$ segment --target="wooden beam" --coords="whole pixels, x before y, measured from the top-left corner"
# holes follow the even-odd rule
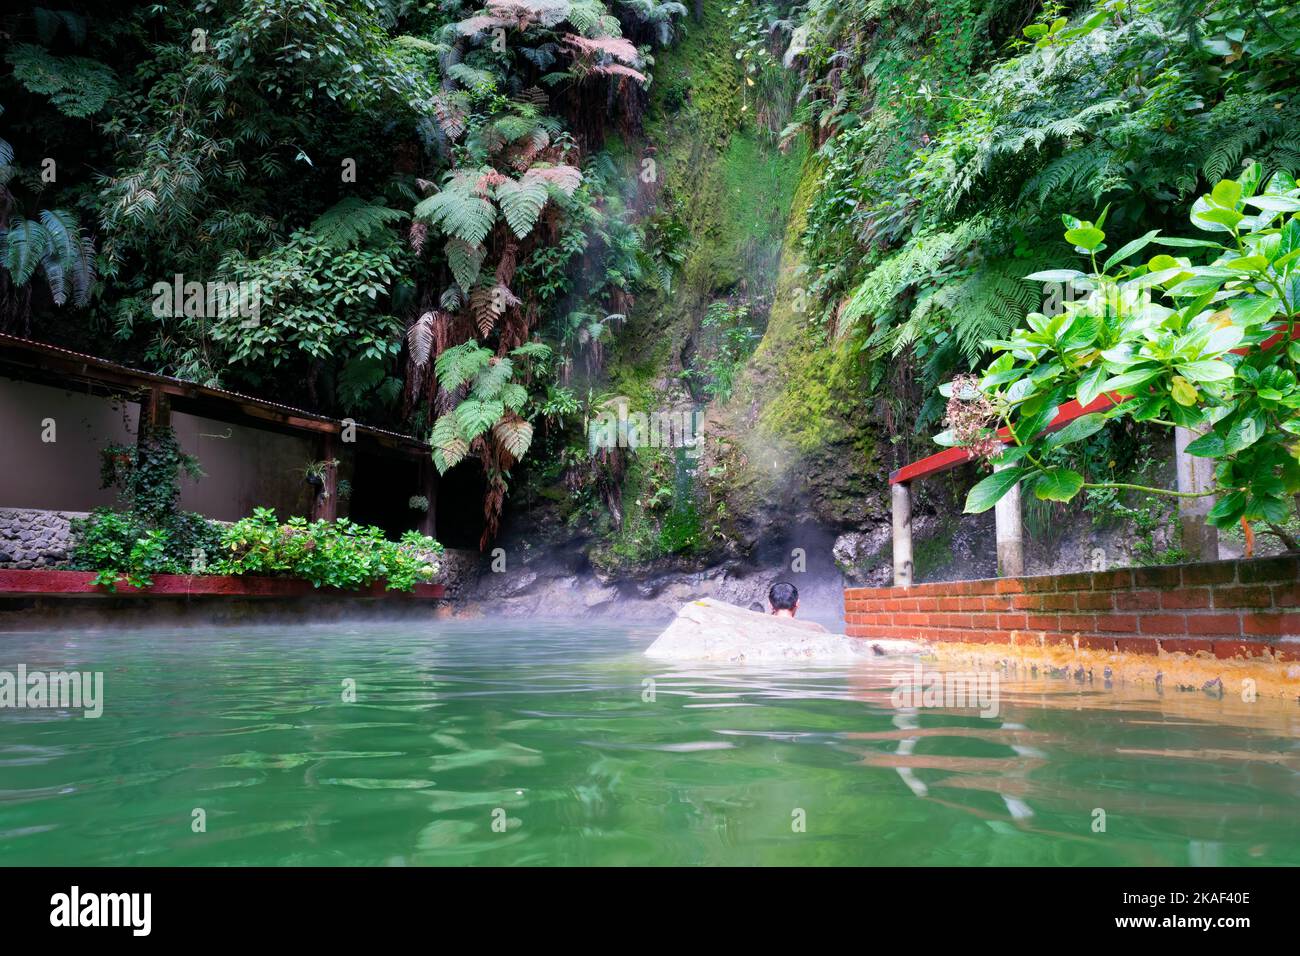
[[[905,483],[953,469],[971,460],[972,456],[966,448],[950,448],[907,465],[891,473],[890,484]],[[1087,414],[1102,411],[1125,400],[1126,396],[1113,393],[1099,396],[1085,407],[1073,400],[1059,407],[1057,415],[1043,432],[1056,431],[1073,421]],[[1006,444],[1011,440],[1010,430],[1004,427],[997,431],[998,438]]]
[[[909,464],[892,472],[889,480],[891,484],[905,483],[953,469],[964,464],[972,458],[965,448],[950,448]],[[1057,415],[1045,429],[1044,433],[1058,430],[1070,422],[1086,414],[1103,410],[1127,400],[1130,396],[1115,392],[1098,396],[1086,407],[1081,407],[1077,401],[1073,400],[1059,407]],[[1258,349],[1268,349],[1275,345],[1286,336],[1287,332],[1279,332],[1259,344]],[[998,438],[1007,444],[1011,438],[1009,430],[1004,427],[997,431]],[[1251,348],[1239,348],[1231,351],[1237,355],[1247,355]],[[1292,333],[1292,338],[1300,339],[1300,325]]]

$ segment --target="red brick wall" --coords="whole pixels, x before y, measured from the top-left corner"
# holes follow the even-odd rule
[[[1265,657],[1300,662],[1300,557],[1283,557],[1030,577],[921,584],[906,588],[850,588],[845,591],[847,633],[858,638],[886,637],[972,643],[1074,643],[1086,648],[1151,653],[1160,651],[1207,652],[1219,658]]]

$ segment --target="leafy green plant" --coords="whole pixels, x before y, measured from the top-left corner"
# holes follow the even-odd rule
[[[533,428],[522,414],[528,399],[528,390],[514,379],[516,362],[549,356],[550,348],[540,343],[528,343],[513,350],[508,357],[496,357],[491,351],[471,341],[445,350],[439,356],[434,366],[441,388],[451,394],[465,386],[466,396],[452,411],[440,416],[434,424],[430,440],[434,447],[433,459],[440,472],[444,473],[467,455],[473,442],[490,431],[513,461],[522,458],[531,443]]]
[[[383,580],[388,590],[411,590],[415,584],[431,580],[438,571],[442,546],[433,539],[410,530],[397,542],[388,541],[381,530],[372,526],[362,526],[347,520],[308,522],[299,516],[281,524],[272,509],[259,508],[251,515],[225,528],[220,545],[221,558],[212,565],[212,573],[233,575],[252,574],[293,576],[311,581],[315,587],[327,586],[348,589],[364,588]]]
[[[711,397],[724,402],[731,398],[736,378],[757,342],[759,335],[751,322],[749,307],[745,304],[719,300],[709,304],[701,324],[704,341],[701,367],[688,370],[688,375],[701,381],[703,391]]]
[[[987,343],[1000,355],[986,370],[978,388],[996,411],[988,429],[1005,424],[1012,445],[993,457],[1003,468],[973,487],[967,499],[967,512],[987,511],[1016,481],[1043,500],[1069,501],[1082,490],[1121,489],[1179,497],[1198,495],[1117,481],[1095,481],[1073,469],[1044,461],[1047,453],[1097,433],[1109,420],[1126,418],[1165,427],[1180,426],[1201,433],[1186,449],[1190,454],[1214,459],[1217,501],[1207,518],[1216,528],[1260,521],[1273,526],[1286,520],[1300,483],[1295,436],[1300,435],[1300,342],[1295,339],[1300,292],[1300,193],[1293,176],[1281,170],[1266,178],[1259,164],[1250,165],[1238,180],[1222,180],[1191,206],[1191,223],[1218,238],[1163,236],[1155,229],[1125,244],[1105,258],[1105,211],[1095,223],[1065,216],[1065,238],[1088,262],[1089,270],[1058,269],[1032,274],[1032,280],[1068,283],[1085,293],[1054,317],[1035,313],[1007,339]],[[1052,434],[1043,430],[1068,400],[1088,406],[1103,395],[1116,404],[1078,418]],[[1134,265],[1135,257],[1153,243],[1189,253],[1178,257],[1162,252]],[[1192,255],[1209,257],[1205,264],[1193,264]]]
[[[102,508],[72,523],[73,539],[72,564],[75,569],[98,571],[96,583],[115,592],[118,579],[124,575],[133,588],[150,586],[152,573],[201,573],[216,552],[219,533],[215,525],[199,514],[179,510],[180,474],[184,473],[197,480],[204,476],[197,459],[181,450],[171,427],[151,428],[143,423],[144,435],[134,446],[110,444],[101,450],[100,471],[101,487],[118,489],[119,509]]]

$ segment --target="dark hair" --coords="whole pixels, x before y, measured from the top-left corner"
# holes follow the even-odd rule
[[[768,594],[768,600],[774,610],[793,610],[798,600],[798,591],[791,583],[779,581],[771,585]]]

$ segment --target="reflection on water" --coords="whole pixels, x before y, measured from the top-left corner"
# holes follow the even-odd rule
[[[99,670],[105,672],[105,714],[95,721],[61,711],[0,711],[0,864],[743,864],[1140,865],[1300,864],[1299,708],[1265,701],[1252,705],[1202,694],[1002,676],[997,717],[983,720],[976,711],[894,707],[894,676],[912,664],[878,659],[849,666],[670,666],[641,657],[653,630],[618,626],[437,622],[420,628],[398,625],[8,636],[0,646],[0,669]]]

